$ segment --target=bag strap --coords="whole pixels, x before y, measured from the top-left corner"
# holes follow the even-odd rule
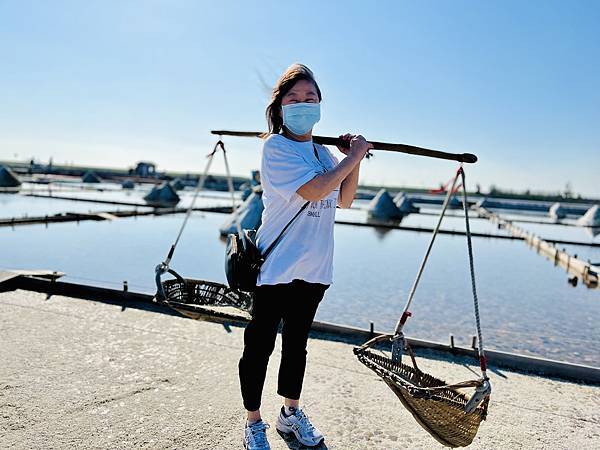
[[[281,238],[285,232],[294,221],[304,210],[308,205],[311,202],[307,201],[287,224],[283,229],[275,240],[266,250],[262,256],[263,262],[272,251]]]
[[[314,153],[318,161],[321,162],[320,158],[319,157],[318,152],[316,148],[316,146],[313,142],[313,147]]]
[[[262,256],[263,262],[272,251],[278,242],[285,232],[294,221],[302,212],[307,206],[311,202],[307,201],[283,229],[275,240],[266,250]],[[321,161],[318,154],[315,144],[313,142],[313,147],[314,153],[316,157],[319,162]]]

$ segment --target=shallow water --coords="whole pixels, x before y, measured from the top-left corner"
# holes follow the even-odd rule
[[[83,213],[104,211],[133,210],[133,206],[114,205],[86,202],[77,202],[68,200],[56,199],[48,199],[36,197],[29,197],[17,195],[13,195],[9,196],[5,194],[0,196],[0,219],[4,219],[30,217],[35,217],[48,215],[52,215],[63,212]]]
[[[598,318],[600,314],[600,290],[568,286],[566,273],[535,253],[520,241],[475,238],[473,242],[484,336],[486,347],[600,366]],[[183,214],[171,216],[132,218],[103,222],[59,223],[46,227],[39,225],[0,229],[0,243],[3,249],[0,268],[43,268],[67,272],[66,280],[119,288],[126,279],[131,290],[154,292],[154,268],[165,256],[180,226]],[[378,330],[391,331],[401,311],[429,239],[430,234],[393,230],[381,230],[336,224],[335,232],[336,248],[334,264],[335,279],[318,312],[317,319],[364,327],[372,320]],[[470,337],[475,333],[465,236],[439,235],[412,307],[413,316],[406,326],[407,335],[446,342],[451,332],[459,344],[470,344]],[[175,253],[172,267],[184,276],[224,282],[224,244],[219,238],[218,228],[226,219],[227,215],[194,213]],[[414,216],[408,218],[419,226],[433,227],[435,216]],[[338,218],[365,218],[364,211],[339,211]],[[490,222],[473,219],[473,229],[489,230]],[[462,219],[456,218],[456,224],[444,223],[444,227],[462,229]]]
[[[101,191],[87,186],[74,187],[68,186],[61,186],[50,191],[40,187],[24,189],[22,193],[33,193],[37,195],[67,197],[74,199],[90,200],[99,199],[105,201],[121,202],[138,204],[143,206],[118,205],[106,203],[95,203],[87,201],[77,201],[58,198],[45,198],[16,194],[0,194],[0,219],[28,217],[51,215],[63,212],[83,213],[105,211],[122,211],[138,209],[151,209],[142,198],[149,192],[149,188],[137,188],[133,190],[111,189]],[[231,206],[232,202],[229,194],[211,191],[202,191],[195,202],[196,207],[223,206]],[[193,190],[178,191],[181,200],[176,206],[180,208],[190,207],[193,197]],[[239,198],[236,194],[237,203],[239,204]]]

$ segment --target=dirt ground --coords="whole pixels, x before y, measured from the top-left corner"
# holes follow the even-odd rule
[[[242,449],[243,417],[237,374],[237,363],[242,349],[243,328],[193,320],[140,309],[132,309],[84,300],[20,291],[0,293],[0,448],[105,449],[157,448],[162,449]],[[320,449],[438,449],[443,447],[421,429],[385,384],[355,359],[350,344],[324,339],[310,339],[309,358],[302,403],[313,421],[327,437]],[[600,388],[495,369],[492,373],[493,395],[488,416],[470,449],[600,449]],[[274,423],[281,401],[274,392],[280,351],[277,346],[270,365],[263,401],[263,417],[273,425],[268,432],[272,449],[302,448],[295,440],[281,438],[275,430]],[[448,381],[459,381],[474,377],[469,366],[432,355],[419,361],[421,368]]]

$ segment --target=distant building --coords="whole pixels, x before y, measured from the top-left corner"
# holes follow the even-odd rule
[[[136,175],[142,177],[156,177],[156,164],[150,162],[141,161],[137,163],[136,167],[133,172]]]

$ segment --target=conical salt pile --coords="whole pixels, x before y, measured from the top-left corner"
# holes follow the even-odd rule
[[[134,189],[135,185],[133,181],[131,180],[124,180],[121,185],[123,189]]]
[[[394,202],[387,190],[381,189],[371,201],[367,208],[369,218],[380,220],[401,220],[404,216]]]
[[[578,219],[577,224],[581,226],[586,227],[590,234],[594,237],[600,234],[600,205],[594,205],[581,217]]]
[[[181,179],[177,178],[172,181],[171,180],[171,184],[176,191],[179,191],[184,189],[185,188],[185,184],[184,183]]]
[[[487,198],[483,198],[483,199],[478,200],[475,205],[476,207],[481,208],[486,208],[490,207],[490,202]]]
[[[5,166],[0,166],[0,188],[6,188],[18,187],[22,184],[19,179],[15,173],[9,168]]]
[[[261,218],[264,207],[262,199],[262,189],[255,189],[245,201],[238,207],[238,219],[240,222],[242,229],[258,229],[261,223]],[[238,231],[233,219],[233,214],[231,214],[219,230],[222,237]]]
[[[407,197],[402,191],[395,196],[393,201],[401,213],[405,216],[412,213],[418,213],[420,209],[414,206],[412,200]]]
[[[556,202],[550,207],[549,212],[550,217],[556,220],[562,219],[566,217],[566,212],[562,205],[558,202]]]
[[[180,200],[180,198],[177,194],[175,190],[169,183],[165,182],[159,186],[155,186],[150,193],[145,196],[144,199],[147,203],[153,206],[173,206],[177,204]]]
[[[461,198],[460,200],[456,194],[450,198],[449,204],[449,208],[454,209],[461,209],[463,208],[463,204]]]
[[[83,175],[82,180],[85,183],[101,183],[101,179],[100,178],[95,172],[91,171],[88,171]]]
[[[585,226],[600,226],[600,209],[599,205],[594,205],[577,221],[578,225]]]
[[[241,198],[242,201],[244,201],[251,195],[253,191],[252,188],[248,182],[244,182],[239,188],[240,191],[242,191]]]
[[[396,204],[402,201],[406,196],[404,192],[400,191],[394,196],[393,200],[395,204]]]

